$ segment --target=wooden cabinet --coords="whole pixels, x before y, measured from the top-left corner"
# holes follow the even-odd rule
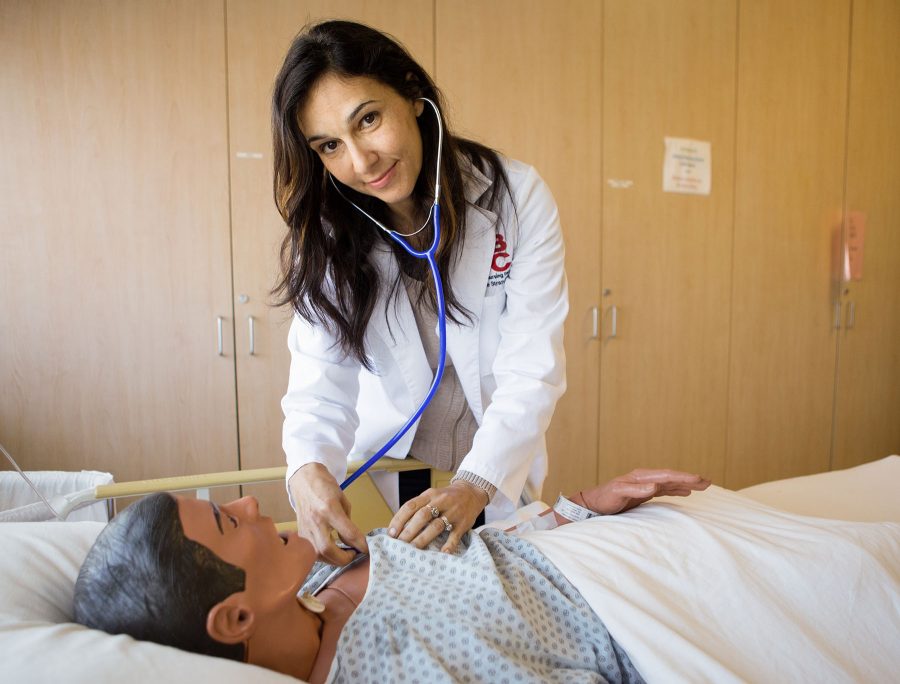
[[[735,183],[734,250],[726,483],[736,488],[762,481],[829,469],[838,334],[832,322],[837,290],[834,247],[839,241],[845,178],[847,91],[849,56],[850,0],[810,0],[785,3],[773,0],[741,4],[739,27],[737,126],[737,159]]]
[[[108,469],[120,480],[233,469],[237,462],[231,292],[224,16],[222,2],[206,1],[173,3],[48,1],[0,3],[0,144],[5,151],[0,176],[0,440],[27,469]],[[217,318],[222,320],[221,354],[218,349]]]
[[[900,16],[900,5],[892,0],[853,0],[847,144],[846,211],[864,213],[865,233],[861,280],[846,283],[840,291],[842,311],[838,340],[839,357],[836,378],[832,468],[846,468],[887,454],[900,452],[900,191]],[[845,243],[849,226],[845,224]]]
[[[782,3],[773,1],[741,4],[738,115],[732,343],[726,483],[733,487],[832,468],[847,467],[900,451],[900,201],[896,190],[900,182],[900,96],[900,52],[897,45],[900,17],[896,3],[840,0]],[[850,212],[862,212],[867,228],[861,280],[848,282],[844,267]]]
[[[722,3],[606,0],[604,16],[603,143],[603,255],[601,300],[605,311],[601,356],[598,460],[600,479],[645,463],[702,471],[730,488],[856,464],[900,451],[900,356],[897,343],[900,321],[900,223],[895,190],[898,184],[898,11],[890,3],[860,2],[850,1]],[[713,177],[710,197],[667,195],[659,190],[663,134],[712,141]],[[869,222],[862,281],[843,284],[840,270],[848,209],[864,211]],[[612,337],[613,306],[617,331]]]
[[[361,20],[398,36],[445,90],[454,127],[538,168],[558,199],[566,244],[572,312],[565,331],[570,383],[550,429],[551,468],[545,498],[644,464],[699,470],[730,487],[849,465],[900,451],[900,141],[900,13],[892,0],[700,0],[294,1],[209,0],[158,2],[7,2],[0,4],[0,139],[8,156],[0,169],[0,439],[28,468],[102,468],[123,479],[282,464],[280,399],[287,383],[289,311],[269,307],[284,229],[272,203],[269,104],[273,79],[292,37],[309,21],[329,16]],[[712,142],[712,194],[703,196],[662,193],[663,140],[668,135]],[[863,280],[841,283],[840,252],[848,210],[866,214]],[[289,515],[281,484],[253,489],[279,517]]]
[[[599,435],[599,478],[611,478],[636,467],[668,467],[703,473],[718,483],[723,479],[728,381],[731,264],[734,179],[736,2],[681,0],[608,1],[605,6],[602,131],[603,165],[602,291],[593,293],[602,306]],[[712,192],[708,196],[662,192],[664,141],[666,136],[710,141],[712,153]]]

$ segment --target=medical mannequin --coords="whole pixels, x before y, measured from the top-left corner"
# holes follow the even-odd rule
[[[332,665],[341,632],[352,615],[366,596],[371,568],[368,562],[356,564],[328,584],[312,602],[296,595],[317,557],[310,542],[294,534],[279,536],[270,518],[262,517],[252,496],[219,506],[207,501],[178,497],[174,508],[170,494],[151,496],[119,516],[105,529],[87,557],[75,587],[75,617],[77,622],[114,633],[122,632],[195,651],[239,659],[314,682],[324,681]],[[709,482],[695,475],[673,471],[639,470],[573,496],[572,500],[600,514],[614,514],[634,507],[656,496],[671,495],[685,496],[708,487]],[[192,606],[193,615],[183,611],[183,602],[194,597],[187,581],[214,566],[222,566],[209,576],[240,574],[208,607]],[[443,551],[411,551],[432,563],[457,564],[463,559]],[[174,510],[177,530],[167,543],[157,533]],[[204,645],[196,635],[178,636],[175,627],[183,632],[202,631],[209,641]],[[155,581],[159,577],[173,579],[174,584],[166,589]],[[179,565],[183,558],[188,558],[198,566]],[[218,646],[237,649],[228,653],[215,651]],[[181,544],[194,542],[194,548],[176,549]],[[414,615],[407,617],[417,624],[423,616]],[[391,620],[405,621],[403,614],[391,616]],[[560,525],[569,521],[554,513]],[[441,614],[428,617],[441,624]],[[205,578],[203,585],[219,581]]]
[[[455,136],[447,129],[441,95],[426,72],[394,41],[373,29],[348,22],[328,22],[307,28],[292,44],[276,79],[273,96],[274,190],[276,204],[289,230],[283,246],[283,278],[276,293],[296,311],[288,341],[293,363],[283,405],[288,487],[302,534],[312,541],[321,558],[335,564],[347,563],[354,554],[335,545],[332,530],[356,550],[366,550],[366,538],[348,517],[348,503],[338,485],[345,476],[347,459],[368,459],[401,427],[427,394],[435,369],[436,296],[423,264],[407,256],[369,217],[397,232],[419,251],[430,245],[433,227],[428,217],[439,168],[441,230],[437,258],[447,305],[447,366],[436,396],[421,419],[387,454],[400,459],[410,454],[456,475],[449,487],[409,492],[415,507],[399,509],[389,525],[399,539],[423,546],[448,531],[444,548],[451,551],[484,511],[489,519],[507,517],[523,499],[539,498],[548,464],[544,437],[555,406],[565,387],[563,326],[568,309],[562,236],[555,201],[534,168],[502,157],[489,148]],[[397,481],[381,481],[381,489],[400,504]],[[438,128],[443,130],[443,152],[438,159]]]

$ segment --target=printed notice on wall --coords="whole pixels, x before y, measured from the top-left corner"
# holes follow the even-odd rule
[[[705,195],[709,195],[711,188],[711,143],[707,141],[700,141],[681,138],[665,137],[665,156],[663,174],[663,192],[669,192]]]

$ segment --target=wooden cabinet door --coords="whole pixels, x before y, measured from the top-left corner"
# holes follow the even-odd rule
[[[761,0],[740,3],[738,75],[734,258],[726,486],[738,488],[759,482],[828,470],[830,460],[837,334],[833,324],[837,290],[834,247],[838,242],[843,203],[850,17],[850,0]]]
[[[560,490],[572,491],[596,480],[596,417],[599,362],[597,341],[591,340],[591,308],[598,303],[600,240],[600,149],[602,4],[589,0],[541,1],[503,0],[487,3],[470,0],[440,0],[437,4],[436,79],[449,101],[451,122],[459,132],[534,166],[550,187],[558,204],[566,246],[566,267],[569,283],[570,311],[565,331],[569,389],[558,404],[548,435],[549,471],[543,496],[553,501]]]
[[[671,0],[609,0],[605,3],[602,131],[603,139],[602,336],[599,427],[599,480],[603,480],[637,467],[650,466],[678,468],[702,473],[721,484],[725,443],[733,208],[736,2]],[[664,137],[685,138],[711,142],[711,194],[698,195],[663,192]]]
[[[859,224],[865,220],[861,279],[844,285],[835,406],[835,429],[832,468],[844,468],[900,452],[900,161],[900,5],[890,0],[853,0],[847,168],[847,212],[860,212],[865,216],[853,218]]]
[[[399,39],[426,70],[433,72],[433,3],[423,0],[281,1],[261,3],[251,0],[227,0],[228,108],[230,126],[233,264],[235,301],[238,407],[240,426],[240,459],[242,468],[258,468],[284,464],[285,456],[281,446],[283,415],[279,404],[287,386],[290,357],[287,348],[287,334],[292,314],[289,307],[273,308],[269,294],[279,275],[279,246],[287,231],[274,205],[272,189],[273,162],[270,120],[272,85],[293,37],[309,22],[330,18],[360,21],[387,32]],[[244,488],[260,498],[266,511],[280,520],[293,518],[283,483]],[[250,353],[250,318],[254,326],[254,350]],[[358,488],[347,490],[351,501]]]
[[[76,0],[0,3],[0,145],[4,151],[0,183],[0,439],[28,469],[106,469],[122,480],[232,469],[237,463],[233,351],[232,347],[223,5],[216,1],[148,2],[105,2]],[[217,350],[217,320],[223,318],[222,354]]]

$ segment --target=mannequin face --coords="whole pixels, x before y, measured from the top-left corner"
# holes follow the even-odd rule
[[[208,548],[223,560],[244,570],[246,574],[245,594],[251,594],[264,606],[273,606],[285,600],[293,601],[299,588],[317,558],[311,543],[295,534],[279,535],[271,518],[260,515],[257,500],[253,497],[247,497],[225,504],[218,505],[212,502],[191,498],[177,497],[181,521],[186,536]]]
[[[423,110],[424,102],[407,100],[389,86],[368,77],[346,78],[330,73],[321,77],[313,88],[307,101],[299,113],[300,126],[310,146],[318,155],[328,172],[344,184],[357,191],[380,199],[403,217],[411,204],[411,196],[422,165],[422,141],[416,118]]]
[[[186,537],[206,547],[224,561],[245,571],[245,589],[228,597],[211,609],[207,618],[207,630],[212,638],[223,643],[245,643],[249,649],[250,662],[304,678],[309,674],[319,650],[321,620],[299,604],[295,596],[318,556],[310,542],[294,533],[279,535],[271,518],[260,515],[257,499],[247,497],[222,505],[192,498],[176,497],[183,530]]]

